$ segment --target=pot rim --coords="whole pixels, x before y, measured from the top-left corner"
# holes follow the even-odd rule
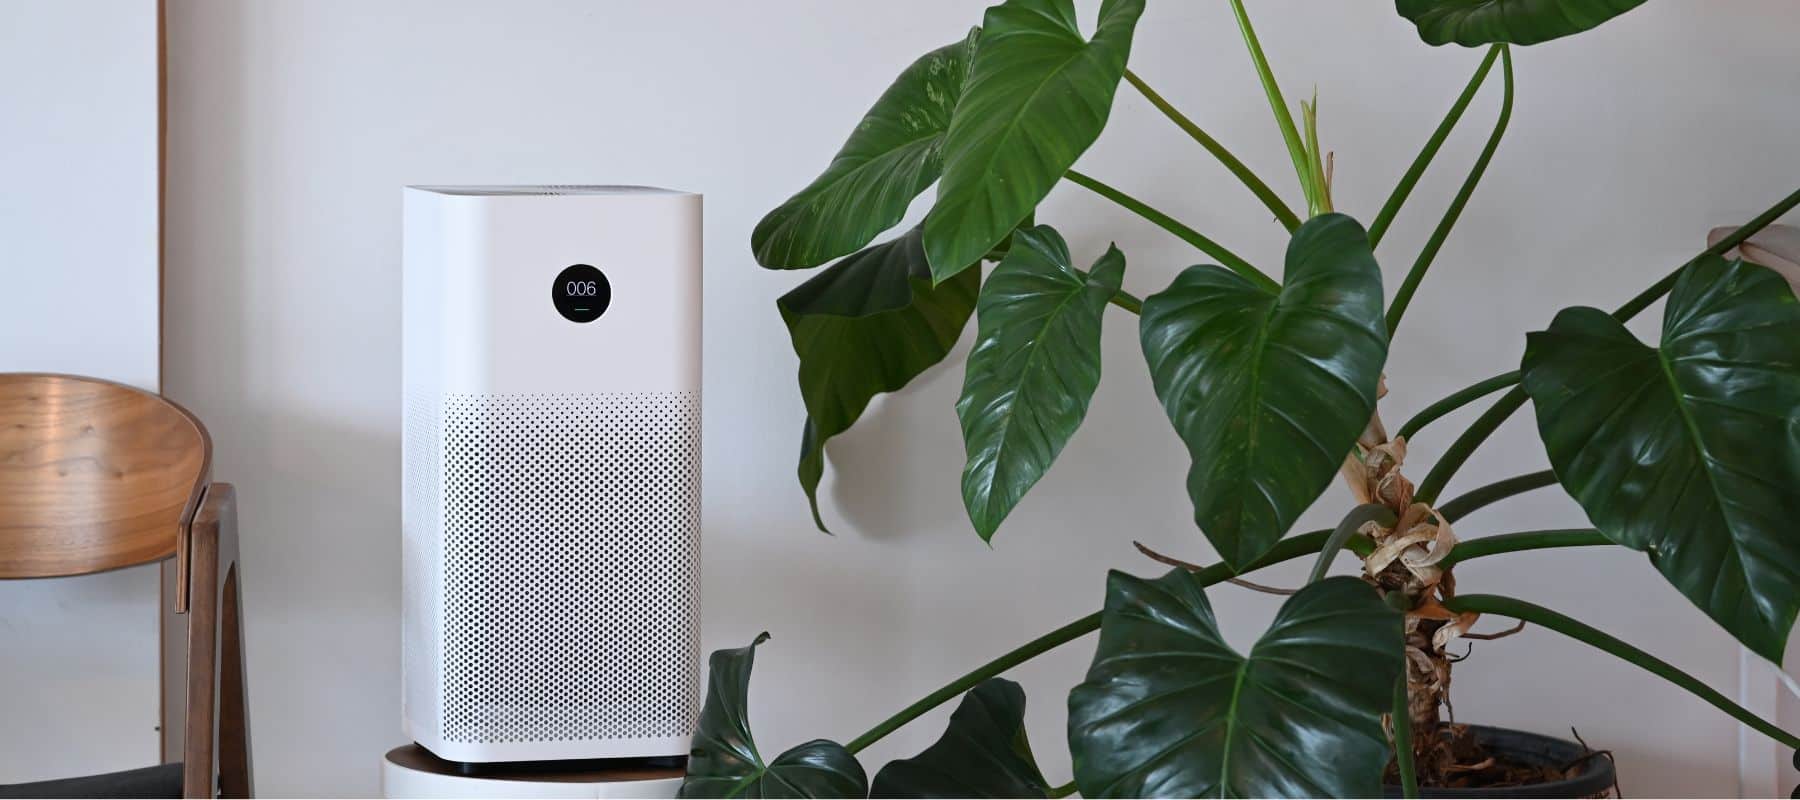
[[[1506,787],[1455,788],[1421,787],[1420,796],[1442,798],[1509,797],[1522,798],[1581,797],[1612,790],[1616,783],[1616,769],[1612,759],[1600,756],[1588,760],[1585,770],[1575,776],[1554,781]],[[1468,724],[1468,729],[1487,745],[1497,739],[1509,739],[1515,742],[1532,741],[1579,753],[1587,748],[1578,743],[1557,737],[1504,727]],[[1499,753],[1519,754],[1520,747],[1492,744]],[[1399,785],[1384,784],[1391,796],[1398,796]]]

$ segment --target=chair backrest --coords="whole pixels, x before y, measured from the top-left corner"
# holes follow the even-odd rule
[[[161,396],[112,382],[65,375],[0,373],[0,579],[57,577],[86,574],[153,562],[175,556],[209,479],[211,447],[207,431],[189,412]]]

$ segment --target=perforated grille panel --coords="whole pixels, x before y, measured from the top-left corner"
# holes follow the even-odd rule
[[[621,395],[449,395],[444,406],[444,738],[452,742],[493,743],[684,736],[691,734],[698,713],[699,513],[700,424],[697,397],[689,392]]]
[[[435,693],[440,684],[441,645],[436,624],[442,613],[441,573],[433,567],[442,561],[443,420],[441,406],[428,391],[409,391],[404,412],[403,505],[402,567],[405,596],[402,615],[403,715],[432,730],[441,729],[440,706]]]

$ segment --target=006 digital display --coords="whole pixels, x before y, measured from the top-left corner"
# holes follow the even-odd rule
[[[576,264],[567,267],[557,274],[552,286],[552,298],[554,307],[561,316],[573,322],[586,323],[599,318],[609,307],[612,293],[609,281],[598,268],[586,264]]]

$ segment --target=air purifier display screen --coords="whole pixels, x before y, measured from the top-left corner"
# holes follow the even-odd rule
[[[599,318],[609,307],[611,299],[611,289],[609,281],[599,269],[587,264],[575,264],[564,269],[556,276],[552,288],[552,299],[555,308],[560,315],[573,322],[586,323]]]

